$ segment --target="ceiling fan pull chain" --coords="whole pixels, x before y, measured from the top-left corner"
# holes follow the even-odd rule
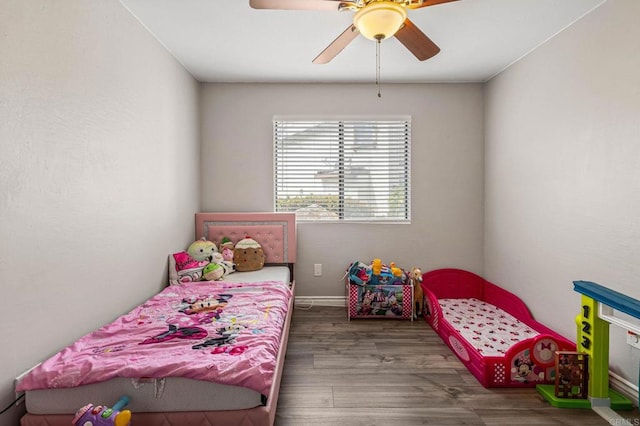
[[[378,38],[376,44],[376,83],[378,90],[378,94],[376,95],[380,98],[381,97],[380,88],[380,44],[381,40],[382,39]]]

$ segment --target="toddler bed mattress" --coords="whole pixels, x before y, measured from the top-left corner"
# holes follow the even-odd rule
[[[532,387],[543,383],[548,384],[555,382],[555,351],[572,351],[576,349],[573,343],[534,319],[525,304],[515,295],[469,272],[456,269],[441,269],[424,273],[422,285],[426,302],[425,319],[475,377],[486,387]]]
[[[502,309],[489,303],[473,298],[467,299],[440,299],[439,304],[442,310],[443,318],[468,342],[480,353],[486,356],[503,356],[515,343],[538,336],[538,332]]]

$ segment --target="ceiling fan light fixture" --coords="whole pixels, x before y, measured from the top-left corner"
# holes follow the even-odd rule
[[[364,37],[373,40],[381,40],[391,37],[400,29],[407,18],[406,9],[397,3],[389,1],[377,1],[369,4],[357,12],[354,17],[353,24]]]

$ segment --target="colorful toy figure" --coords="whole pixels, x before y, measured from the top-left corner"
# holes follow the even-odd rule
[[[122,396],[111,408],[99,405],[88,404],[79,409],[76,413],[71,425],[78,426],[126,426],[130,425],[131,414],[130,410],[122,410],[129,402],[128,396]]]

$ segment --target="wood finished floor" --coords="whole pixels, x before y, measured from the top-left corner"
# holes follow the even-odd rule
[[[544,401],[534,389],[484,389],[424,321],[382,320],[347,320],[344,308],[317,306],[308,310],[296,309],[293,317],[275,422],[276,426],[335,425],[354,426],[461,425],[573,425],[577,426],[606,425],[610,424],[591,410],[555,408]],[[635,410],[619,413],[635,425],[640,425],[640,414]]]

